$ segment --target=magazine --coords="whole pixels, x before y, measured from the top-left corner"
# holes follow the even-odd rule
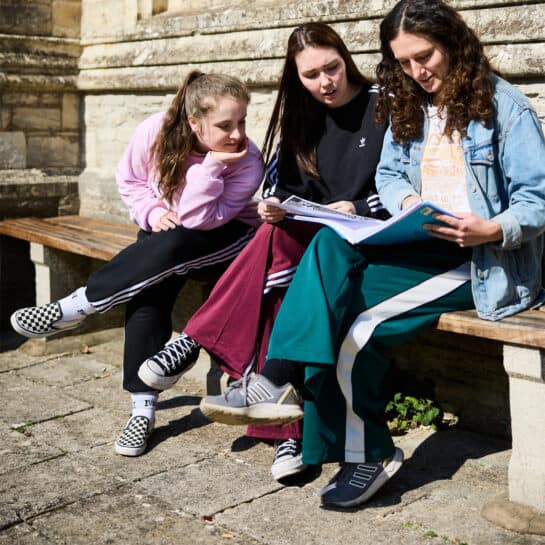
[[[458,217],[428,201],[418,201],[405,209],[397,215],[385,221],[346,213],[294,196],[292,196],[280,203],[267,201],[267,203],[286,210],[290,219],[320,223],[330,227],[352,244],[384,245],[399,244],[423,240],[430,240],[432,237],[422,225],[433,223],[442,223],[432,217],[435,212],[453,217]]]

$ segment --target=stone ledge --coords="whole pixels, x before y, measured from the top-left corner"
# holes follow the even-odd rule
[[[237,32],[219,32],[212,36],[210,29],[206,28],[190,34],[171,35],[167,32],[153,37],[146,35],[137,40],[126,38],[123,43],[114,43],[90,45],[84,48],[80,62],[81,69],[92,68],[160,64],[168,56],[169,64],[185,62],[188,57],[194,62],[201,62],[240,59],[283,57],[288,36],[294,28],[290,25],[282,28],[269,28],[265,37],[262,29],[232,29]],[[542,41],[545,34],[545,5],[498,8],[483,10],[472,10],[465,13],[465,18],[478,35],[482,35],[487,45],[502,43],[521,43],[535,41]],[[379,20],[361,19],[360,13],[360,19],[335,23],[334,27],[344,39],[349,49],[354,53],[378,51],[380,46],[378,36]],[[537,22],[530,27],[526,26],[529,19]]]
[[[76,89],[77,77],[77,68],[73,66],[73,73],[69,75],[65,73],[62,75],[6,73],[0,71],[0,88],[7,90],[39,90],[40,92],[53,91],[73,91]]]
[[[253,6],[235,7],[230,9],[197,13],[172,14],[168,13],[146,18],[136,23],[134,28],[112,29],[96,28],[94,35],[88,30],[94,26],[89,22],[83,25],[82,45],[88,45],[105,41],[125,41],[131,39],[150,39],[168,36],[185,36],[197,33],[213,33],[292,26],[311,20],[328,22],[382,18],[395,3],[395,0],[344,0],[325,2],[317,0],[277,6]],[[509,5],[527,4],[527,0],[453,0],[452,5],[461,10]],[[523,17],[522,21],[527,21],[528,17]]]
[[[169,64],[157,66],[136,66],[113,68],[101,68],[82,70],[78,76],[77,85],[79,90],[87,91],[130,90],[146,91],[151,90],[175,90],[184,76],[189,71],[196,68],[203,68],[208,71],[227,73],[242,78],[249,86],[275,86],[283,66],[283,59],[263,59],[211,62],[196,64]],[[544,43],[532,43],[530,44],[509,44],[487,47],[487,53],[492,63],[496,67],[507,77],[527,78],[543,76],[542,55]],[[378,53],[354,54],[355,62],[367,77],[374,78],[375,67],[380,57]]]
[[[76,171],[69,174],[50,174],[38,169],[17,169],[15,170],[0,170],[0,207],[1,212],[0,219],[33,215],[38,216],[52,216],[65,214],[76,213],[79,207],[78,188],[78,177]]]

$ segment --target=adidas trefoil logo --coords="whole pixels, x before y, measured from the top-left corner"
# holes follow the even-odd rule
[[[360,148],[364,148],[366,145],[366,139],[367,138],[363,137],[361,139],[360,137],[360,142],[358,147]]]

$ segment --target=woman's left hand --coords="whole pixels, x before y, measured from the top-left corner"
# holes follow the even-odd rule
[[[486,243],[501,241],[503,238],[503,233],[500,225],[492,220],[487,220],[473,213],[460,213],[458,219],[448,215],[438,214],[434,214],[434,218],[448,225],[430,224],[423,225],[429,232],[434,237],[453,242],[462,247],[471,247]]]
[[[356,214],[356,208],[353,202],[349,201],[338,201],[328,204],[327,206],[335,210],[336,210],[350,214]]]

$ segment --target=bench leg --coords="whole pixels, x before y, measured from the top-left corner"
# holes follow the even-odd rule
[[[509,466],[508,480],[510,500],[533,508],[545,513],[545,351],[517,346],[504,345],[504,366],[509,378],[512,439],[512,454]]]
[[[92,272],[103,265],[102,261],[60,250],[53,249],[37,243],[31,243],[30,255],[35,267],[36,305],[41,305],[58,300],[80,287],[86,285],[88,278]],[[88,318],[80,328],[43,339],[45,341],[63,336],[117,327],[121,327],[124,322],[124,305],[120,305],[105,314],[96,314]]]

